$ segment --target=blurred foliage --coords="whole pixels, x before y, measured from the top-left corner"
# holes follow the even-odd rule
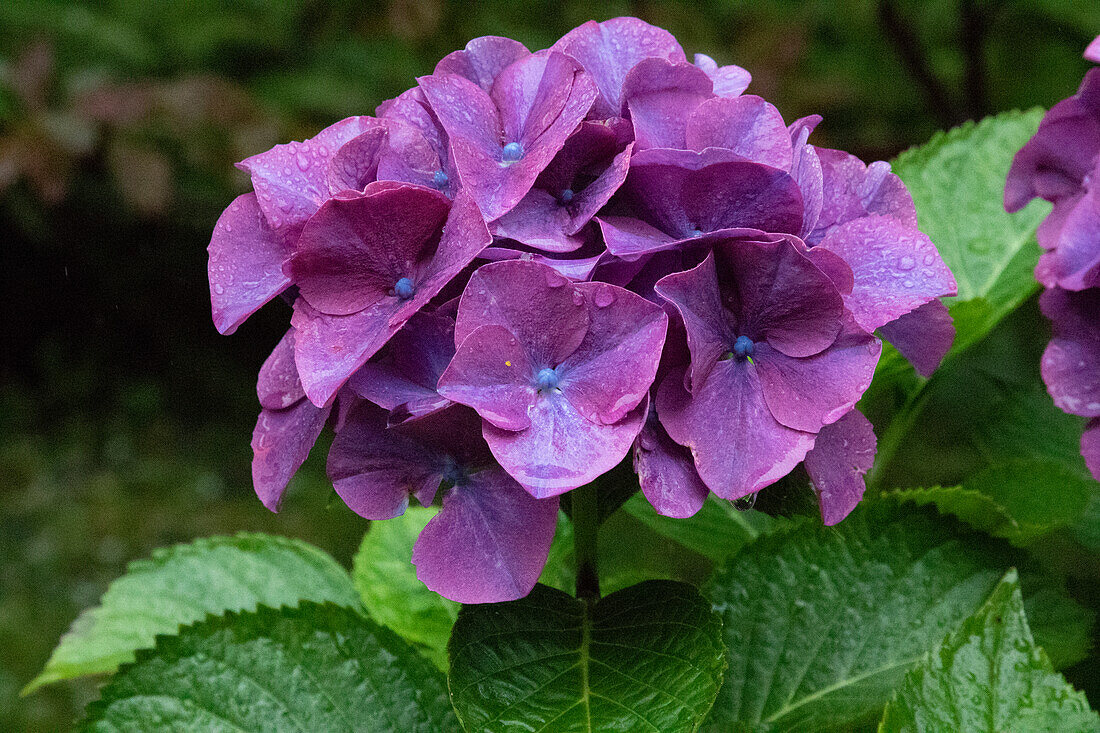
[[[826,116],[814,142],[847,149],[866,159],[887,158],[950,125],[1009,108],[1047,106],[1072,93],[1087,66],[1079,54],[1100,28],[1100,5],[1066,0],[649,0],[593,2],[412,0],[240,2],[221,0],[3,0],[0,9],[0,300],[8,325],[0,362],[0,675],[0,730],[52,730],[65,727],[92,693],[91,684],[57,685],[20,701],[14,695],[38,670],[62,630],[133,558],[147,556],[153,547],[204,535],[254,529],[306,538],[349,562],[364,525],[332,498],[316,456],[297,480],[281,515],[267,514],[250,494],[248,441],[255,412],[253,375],[285,324],[287,312],[280,304],[265,310],[231,339],[220,339],[209,322],[204,249],[216,216],[248,180],[231,164],[285,139],[301,139],[340,117],[369,112],[431,70],[436,60],[479,34],[509,35],[539,49],[584,20],[630,14],[669,28],[691,54],[701,51],[754,72],[752,91],[774,101],[788,119],[815,112]]]

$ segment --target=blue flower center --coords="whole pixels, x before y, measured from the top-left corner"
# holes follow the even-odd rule
[[[733,354],[739,359],[751,358],[755,352],[755,344],[749,337],[742,335],[737,338],[733,347]]]
[[[393,290],[395,296],[402,300],[407,300],[413,297],[415,293],[415,287],[413,281],[406,277],[401,277],[395,284]]]
[[[443,188],[449,183],[449,177],[443,170],[438,170],[433,175],[433,185],[438,188]]]
[[[523,157],[524,152],[522,144],[517,142],[511,142],[504,145],[502,152],[502,161],[507,164],[513,163],[519,160]]]
[[[536,378],[537,386],[539,391],[544,393],[557,389],[559,382],[559,377],[556,371],[551,368],[544,368],[538,374]]]
[[[569,204],[573,199],[575,195],[573,190],[570,188],[566,188],[560,193],[559,199],[562,204]]]

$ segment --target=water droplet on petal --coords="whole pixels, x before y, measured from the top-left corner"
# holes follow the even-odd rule
[[[551,269],[546,274],[546,284],[552,288],[556,288],[564,286],[569,281],[559,273]]]
[[[935,260],[935,256],[931,253],[927,253],[923,259],[923,264],[926,266],[931,266]]]
[[[915,260],[909,256],[904,256],[898,261],[898,266],[901,270],[906,271],[912,270],[916,264]]]
[[[572,297],[575,306],[583,306],[585,302],[583,294],[578,290],[574,290]]]
[[[610,286],[605,285],[598,288],[593,299],[596,306],[601,308],[609,306],[614,302],[614,293]]]
[[[308,170],[310,166],[310,162],[308,158],[305,153],[301,150],[299,150],[296,156],[296,162],[299,169],[304,172]]]

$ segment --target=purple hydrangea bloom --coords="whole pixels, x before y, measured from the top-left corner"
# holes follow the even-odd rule
[[[499,463],[536,497],[552,496],[585,484],[616,465],[627,454],[646,417],[648,391],[656,373],[668,320],[662,309],[627,290],[603,283],[573,283],[552,268],[534,262],[508,261],[484,266],[475,273],[460,301],[455,333],[457,353],[438,383],[441,395],[475,408],[484,419],[484,435]]]
[[[493,461],[478,433],[478,416],[466,407],[454,406],[388,429],[385,412],[363,400],[353,407],[337,433],[328,458],[328,470],[338,494],[354,511],[371,520],[383,520],[403,514],[412,495],[422,504],[429,506],[443,483],[445,489],[441,510],[425,527],[413,548],[412,561],[417,567],[417,577],[433,590],[450,599],[464,603],[500,602],[523,597],[532,589],[545,563],[557,520],[557,498],[540,500],[533,498]]]

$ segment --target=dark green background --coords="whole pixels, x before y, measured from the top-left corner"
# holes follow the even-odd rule
[[[672,30],[690,54],[700,51],[753,72],[751,91],[775,102],[788,120],[816,111],[826,117],[814,141],[849,150],[867,159],[888,158],[944,127],[1000,110],[1051,104],[1073,92],[1087,66],[1079,54],[1100,28],[1100,6],[1071,0],[839,0],[835,2],[451,2],[419,0],[260,3],[205,0],[118,0],[95,2],[0,1],[0,293],[4,332],[0,357],[0,730],[51,730],[66,726],[95,693],[95,682],[56,685],[20,700],[17,691],[39,670],[52,646],[80,609],[93,603],[128,560],[144,556],[154,547],[203,535],[257,528],[310,539],[347,561],[365,526],[332,497],[316,457],[292,487],[284,513],[271,516],[250,493],[248,442],[255,415],[254,374],[288,320],[285,306],[273,305],[230,338],[218,337],[209,320],[204,249],[219,211],[248,184],[231,163],[283,140],[304,138],[340,117],[371,112],[377,103],[406,89],[440,57],[475,36],[500,33],[541,49],[584,20],[630,13]]]

